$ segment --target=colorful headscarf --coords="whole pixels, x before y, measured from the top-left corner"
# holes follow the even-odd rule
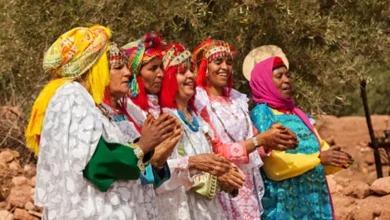
[[[176,75],[179,74],[184,74],[187,68],[191,68],[191,60],[192,58],[190,50],[185,49],[183,45],[177,43],[173,43],[169,45],[163,53],[164,57],[163,58],[164,72],[164,78],[162,82],[162,88],[160,93],[161,107],[178,108],[175,98],[178,91],[179,90]],[[189,104],[192,109],[193,107],[193,99],[191,99]]]
[[[276,109],[291,110],[295,113],[314,134],[316,133],[308,117],[302,110],[295,106],[294,100],[291,96],[288,100],[282,96],[274,84],[272,80],[272,73],[274,68],[280,66],[284,64],[281,58],[274,56],[260,62],[255,66],[251,73],[250,85],[253,96],[253,100],[257,103],[265,103],[272,108]]]
[[[156,57],[162,58],[161,52],[164,48],[165,44],[160,37],[160,36],[154,33],[147,33],[146,35],[139,39],[133,42],[128,43],[122,47],[126,54],[129,59],[129,69],[132,75],[132,79],[129,84],[130,90],[130,94],[132,98],[135,98],[140,92],[139,80],[136,79],[140,71],[141,67]]]
[[[233,47],[229,44],[223,41],[219,40],[207,39],[197,46],[192,54],[194,69],[194,73],[197,77],[196,78],[196,82],[197,86],[200,86],[204,88],[207,86],[207,80],[206,76],[207,68],[208,63],[218,58],[223,57],[229,56],[233,58],[235,55],[235,51]],[[233,85],[233,77],[234,76],[230,75],[228,86],[228,95]]]
[[[60,77],[73,79],[83,74],[95,64],[106,49],[108,45],[107,42],[110,38],[111,33],[105,28],[101,26],[94,26],[90,28],[80,27],[72,29],[59,37],[44,55],[43,63],[43,67],[45,71],[57,74]]]
[[[105,88],[109,83],[109,69],[106,51],[108,50],[111,36],[111,31],[105,27],[96,25],[89,28],[83,27],[74,28],[59,37],[48,50],[44,55],[43,64],[44,70],[56,75],[57,76],[45,86],[34,103],[29,122],[26,131],[26,139],[27,145],[37,156],[39,148],[39,140],[42,128],[43,120],[47,107],[52,97],[55,93],[64,83],[72,81],[79,78],[87,72],[86,81],[86,87],[94,99],[95,103],[99,104],[103,97]]]

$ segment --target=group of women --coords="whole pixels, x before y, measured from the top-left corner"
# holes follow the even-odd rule
[[[334,219],[334,213],[324,173],[334,173],[352,162],[348,154],[339,150],[330,150],[328,145],[321,140],[313,126],[311,118],[295,106],[292,98],[293,84],[287,67],[281,58],[272,56],[256,64],[251,73],[250,83],[256,107],[249,113],[247,96],[233,89],[233,60],[236,52],[231,45],[223,41],[208,39],[199,44],[192,53],[179,43],[166,44],[157,34],[147,33],[142,38],[121,47],[110,41],[112,31],[102,26],[75,28],[60,36],[44,55],[43,68],[55,76],[42,91],[34,104],[26,133],[27,144],[38,156],[35,204],[44,208],[43,219],[282,219]]]

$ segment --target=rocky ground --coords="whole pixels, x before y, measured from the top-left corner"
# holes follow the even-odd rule
[[[347,117],[337,118],[333,116],[323,116],[317,123],[317,128],[324,139],[333,146],[340,146],[344,150],[350,153],[355,158],[355,163],[347,169],[336,174],[328,176],[328,180],[336,213],[337,219],[342,220],[385,220],[390,219],[390,191],[389,162],[385,153],[381,152],[382,158],[382,162],[385,166],[383,170],[385,177],[380,179],[376,178],[373,153],[371,148],[368,147],[369,137],[366,123],[364,117]],[[0,220],[11,220],[15,219],[28,220],[40,220],[42,209],[34,205],[32,196],[34,191],[35,182],[36,168],[34,163],[25,152],[21,153],[24,149],[16,148],[9,149],[2,146],[0,149]],[[390,116],[372,116],[375,131],[378,136],[382,135],[384,129],[390,129]]]
[[[322,137],[330,144],[334,146],[340,146],[344,150],[350,153],[355,158],[355,163],[347,169],[327,177],[333,201],[336,214],[338,220],[369,220],[373,219],[380,220],[386,220],[390,219],[390,190],[389,163],[387,155],[384,151],[381,151],[381,161],[384,166],[383,169],[384,178],[378,179],[375,169],[373,151],[368,145],[370,139],[366,122],[364,117],[345,117],[339,118],[332,116],[323,116],[321,120],[318,120],[317,127]],[[372,118],[373,125],[376,136],[380,137],[384,137],[383,130],[390,130],[390,116],[374,116]]]

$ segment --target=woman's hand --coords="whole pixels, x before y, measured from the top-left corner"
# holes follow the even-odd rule
[[[352,161],[350,160],[348,155],[344,152],[336,150],[326,150],[328,151],[324,151],[320,152],[320,156],[319,157],[322,165],[329,165],[339,167],[343,167],[352,163]]]
[[[175,147],[178,142],[182,137],[182,128],[180,127],[176,129],[175,130],[171,137],[170,137],[165,140],[155,148],[155,151],[153,156],[150,162],[155,168],[161,168],[167,160],[172,153]]]
[[[209,154],[201,154],[193,156],[190,156],[188,161],[190,170],[191,169],[196,169],[202,171],[207,172],[218,177],[224,174],[230,170],[233,166],[235,164],[233,164],[229,161],[223,157],[219,155],[211,153],[207,153]]]
[[[173,135],[174,131],[178,124],[175,118],[166,113],[162,113],[156,121],[150,114],[145,121],[141,133],[141,137],[137,143],[142,150],[145,154],[149,152],[154,149],[157,145],[161,143],[165,140]]]
[[[298,140],[295,134],[291,131],[285,127],[279,124],[273,124],[270,129],[267,130],[261,133],[256,136],[258,143],[262,146],[266,148],[270,148],[276,150],[282,151],[290,149],[295,149],[298,145]]]
[[[236,167],[232,167],[229,171],[218,177],[218,181],[222,184],[231,188],[238,189],[242,187],[244,185],[245,181],[245,176],[243,172],[237,167],[235,166]]]
[[[349,165],[353,164],[354,160],[352,156],[348,153],[344,151],[341,151],[341,147],[334,147],[329,150],[338,151],[344,153],[348,158],[349,159],[349,163],[347,164],[345,164],[341,167],[345,168],[349,167]]]

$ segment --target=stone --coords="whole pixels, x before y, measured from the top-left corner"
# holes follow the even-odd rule
[[[14,159],[14,155],[9,151],[7,150],[0,153],[0,161],[3,161],[7,163],[12,161]]]
[[[10,203],[12,207],[17,207],[24,208],[26,203],[30,201],[31,201],[31,189],[33,188],[28,185],[23,185],[21,186],[17,186],[12,188],[9,195],[8,199],[7,199],[9,203]]]
[[[371,186],[370,185],[370,190],[375,193],[381,195],[386,195],[390,194],[390,177],[385,177],[383,178],[382,178],[375,180]]]
[[[20,157],[20,153],[17,151],[11,150],[10,152],[13,154],[14,158],[19,158]]]
[[[332,195],[333,205],[335,209],[336,215],[336,219],[348,219],[347,217],[351,215],[353,210],[356,209],[357,203],[356,204],[356,199],[354,198],[342,195]]]
[[[29,182],[30,186],[35,187],[36,185],[36,176],[34,176],[34,178],[33,176]]]
[[[343,189],[343,194],[346,196],[351,196],[355,198],[363,199],[370,195],[370,189],[368,185],[366,183],[358,181],[351,181],[350,184]]]
[[[24,168],[23,167],[26,177],[30,178],[36,175],[36,167],[34,165],[28,164],[29,165],[25,165]]]
[[[12,179],[12,183],[16,186],[20,186],[28,183],[30,181],[24,176],[16,176],[18,177],[13,177]]]
[[[365,155],[363,157],[363,162],[367,164],[367,165],[371,165],[375,163],[375,159],[373,153],[365,153]]]
[[[42,218],[42,212],[33,211],[29,210],[28,213],[29,211],[30,215],[36,216],[40,218]]]
[[[12,220],[14,219],[14,215],[8,211],[6,210],[0,210],[0,220]]]
[[[339,176],[335,175],[337,176],[334,176],[334,180],[340,185],[344,187],[345,187],[349,186],[352,181],[351,179],[347,178],[346,178]]]
[[[337,183],[337,182],[334,177],[334,175],[330,175],[326,176],[329,188],[331,194],[334,194],[339,192],[343,190],[343,186]]]
[[[11,170],[16,170],[14,171],[21,169],[21,167],[19,161],[15,160],[13,160],[13,161],[8,164],[8,165]]]
[[[16,208],[14,212],[14,219],[25,220],[38,220],[40,219],[36,217],[31,215],[30,214],[29,212],[23,209]]]
[[[0,203],[0,210],[2,210],[6,209],[6,208],[8,204],[7,202],[3,201],[1,202]]]
[[[356,209],[352,210],[353,216],[352,214],[352,219],[357,220],[369,220],[374,219],[377,217],[379,219],[390,219],[390,211],[388,208],[388,203],[386,204],[382,198],[374,196],[370,196],[365,199],[361,200],[357,200],[356,199],[357,203]]]
[[[30,201],[25,204],[25,209],[27,210],[36,211],[36,209],[35,205],[31,202]]]

